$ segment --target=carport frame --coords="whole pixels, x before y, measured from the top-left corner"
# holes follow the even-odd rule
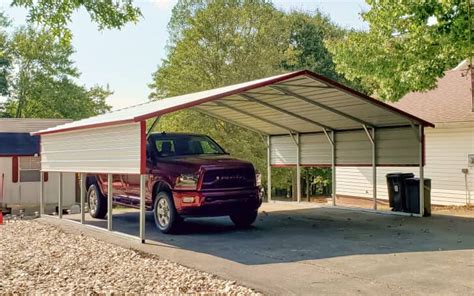
[[[140,121],[140,140],[141,144],[140,151],[141,158],[140,163],[140,201],[139,210],[140,214],[139,229],[139,234],[138,238],[145,244],[145,228],[146,208],[145,204],[146,180],[146,158],[142,158],[146,155],[146,140],[149,134],[159,121],[160,117],[157,116],[147,133],[146,129],[146,121]],[[45,214],[44,193],[44,173],[49,171],[41,170],[40,179],[40,192],[39,197],[40,209],[39,214],[42,216],[54,217],[59,219],[63,218],[62,200],[63,190],[63,186],[62,182],[63,176],[63,172],[54,172],[59,174],[59,182],[58,189],[59,193],[58,198],[58,210],[57,217]],[[113,206],[113,173],[105,173],[107,177],[107,231],[113,232]],[[79,175],[80,197],[80,221],[77,223],[93,228],[103,230],[99,227],[85,224],[85,206],[87,191],[86,185],[87,173],[80,172]]]
[[[158,122],[160,116],[169,113],[190,108],[207,115],[254,131],[267,137],[267,192],[268,200],[272,202],[271,191],[272,186],[271,175],[271,137],[278,135],[265,133],[248,125],[208,111],[202,108],[207,103],[227,108],[287,131],[295,143],[296,149],[297,189],[297,201],[301,203],[301,144],[300,140],[301,132],[287,126],[233,106],[218,100],[235,95],[281,113],[321,128],[327,138],[331,148],[332,188],[332,204],[336,207],[336,160],[337,130],[325,124],[263,101],[253,96],[252,90],[261,87],[267,87],[278,91],[283,95],[292,97],[357,123],[361,129],[365,130],[372,147],[372,161],[374,210],[377,210],[376,187],[376,177],[377,165],[375,137],[375,132],[378,127],[369,123],[363,119],[330,107],[280,86],[288,86],[285,81],[298,77],[313,79],[323,85],[299,85],[299,87],[310,87],[334,89],[371,105],[376,106],[402,117],[414,128],[418,127],[419,156],[420,178],[420,184],[424,184],[424,126],[434,127],[434,125],[414,116],[356,91],[322,76],[306,70],[303,70],[264,79],[212,90],[207,94],[199,93],[187,95],[193,100],[181,98],[168,98],[168,102],[172,99],[180,101],[165,108],[139,113],[131,116],[124,112],[121,117],[112,119],[92,120],[88,123],[77,124],[73,123],[37,132],[32,134],[39,135],[123,124],[128,123],[140,123],[140,208],[140,240],[145,243],[145,221],[146,139],[148,134]],[[81,224],[85,222],[85,211],[84,207],[86,192],[85,184],[86,172],[81,172],[80,184],[81,188]],[[424,186],[420,186],[420,213],[414,216],[423,216],[424,208]],[[43,181],[42,176],[41,183],[40,204],[41,214],[44,214]],[[111,205],[108,209],[108,230],[112,232],[112,208]],[[62,191],[60,193],[58,203],[58,217],[62,219]],[[146,119],[156,118],[150,129],[146,132]],[[112,196],[112,182],[108,182],[109,202]],[[112,177],[112,172],[104,172],[110,181]],[[63,172],[59,172],[61,178]],[[59,189],[61,191],[62,182]],[[139,106],[135,106],[140,110]]]

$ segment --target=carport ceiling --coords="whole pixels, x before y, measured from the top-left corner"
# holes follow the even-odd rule
[[[145,103],[97,116],[51,128],[38,132],[38,134],[44,134],[109,125],[141,121],[183,109],[190,108],[219,119],[268,135],[278,135],[292,133],[305,133],[359,129],[363,126],[370,128],[388,127],[414,125],[433,126],[432,124],[317,74],[305,70],[285,74],[243,83]]]

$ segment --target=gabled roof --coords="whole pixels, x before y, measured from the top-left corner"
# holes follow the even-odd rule
[[[432,122],[437,123],[474,122],[474,112],[472,112],[472,100],[471,79],[470,72],[467,72],[467,63],[465,61],[452,70],[446,71],[444,77],[438,80],[437,88],[426,92],[416,92],[410,93],[405,96],[399,101],[393,104],[393,106]]]
[[[119,110],[40,131],[34,134],[47,134],[101,126],[137,122],[183,109],[191,108],[208,115],[269,135],[287,134],[289,132],[301,133],[310,132],[321,132],[325,130],[336,130],[361,129],[363,125],[373,127],[406,126],[414,123],[426,126],[434,126],[433,124],[365,95],[322,76],[306,70],[303,70],[252,81],[146,103]]]

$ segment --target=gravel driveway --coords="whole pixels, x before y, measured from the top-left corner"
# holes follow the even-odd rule
[[[167,294],[206,294],[257,295],[255,291],[238,285],[232,281],[227,281],[210,274],[188,268],[166,260],[102,242],[93,238],[82,235],[76,235],[64,233],[55,226],[46,225],[32,221],[9,221],[4,225],[0,225],[0,294],[24,293],[49,294],[53,293],[64,294],[88,294],[93,293],[110,294],[114,293]]]

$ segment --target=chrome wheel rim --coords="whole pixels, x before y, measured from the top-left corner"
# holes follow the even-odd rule
[[[164,198],[163,198],[158,201],[156,216],[157,220],[160,226],[165,227],[167,227],[170,221],[170,211],[168,201]]]
[[[90,194],[89,195],[89,206],[90,212],[93,216],[95,214],[97,207],[97,195],[95,190],[91,190]]]

